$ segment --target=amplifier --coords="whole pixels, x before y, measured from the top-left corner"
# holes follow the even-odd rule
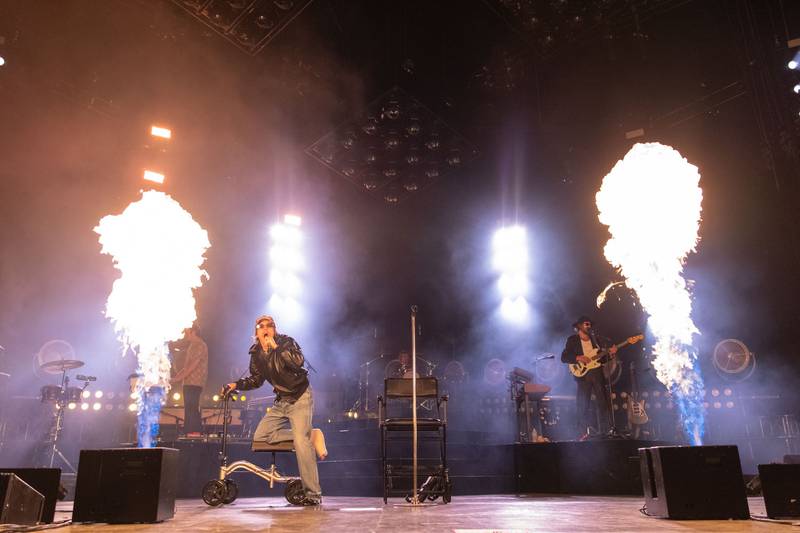
[[[768,517],[774,519],[795,519],[800,517],[800,463],[796,464],[759,464],[758,468],[760,481]]]
[[[688,520],[697,519],[750,519],[749,511],[737,446],[663,446],[638,449],[647,514],[664,518]]]
[[[40,522],[44,505],[44,496],[38,492],[13,473],[0,473],[0,523],[7,524],[15,524],[34,525]]]
[[[57,468],[11,468],[7,469],[0,469],[0,473],[12,473],[16,475],[35,490],[44,496],[45,500],[42,514],[40,521],[44,523],[52,523],[54,518],[56,503],[58,496],[61,478],[61,470]]]
[[[170,448],[121,448],[115,449],[81,450],[77,480],[73,516],[73,522],[138,523],[148,523],[164,521],[174,516],[179,450]]]

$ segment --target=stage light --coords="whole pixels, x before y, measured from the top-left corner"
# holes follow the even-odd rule
[[[106,404],[105,407],[106,410],[109,411],[113,410],[113,405],[111,404]]]
[[[793,59],[794,60],[790,60],[787,65],[789,69],[793,70],[797,69],[798,65],[799,65],[798,61]]]
[[[497,270],[503,272],[524,272],[527,267],[528,258],[527,253],[527,241],[525,229],[519,226],[500,228],[495,234],[492,242],[493,248],[493,267]]]
[[[130,398],[130,399],[134,400],[137,399],[137,394],[135,392],[131,392],[129,396]]]
[[[220,400],[220,396],[218,394],[214,394],[212,397],[212,399],[214,402],[218,402]]]
[[[287,214],[283,218],[283,223],[276,224],[270,228],[271,246],[269,253],[270,267],[269,283],[271,288],[271,296],[268,302],[268,307],[270,311],[280,315],[285,319],[292,321],[299,318],[301,306],[297,300],[303,289],[301,277],[297,274],[305,269],[306,264],[302,255],[303,234],[300,228],[302,221],[298,215]]]
[[[159,137],[165,139],[171,139],[171,130],[169,129],[153,125],[151,128],[151,135],[155,137]]]
[[[506,319],[512,322],[523,322],[527,317],[529,308],[527,300],[521,296],[514,299],[504,298],[501,304],[501,315]]]
[[[713,407],[716,409],[720,409],[722,406],[721,402],[717,401],[718,402],[714,402]]]
[[[529,291],[527,265],[528,265],[527,238],[525,229],[520,226],[511,226],[501,228],[496,231],[492,239],[492,268],[499,273],[498,282],[498,287],[502,300],[500,308],[501,315],[506,319],[513,322],[524,322],[528,315],[529,305],[525,297]]]
[[[717,397],[721,394],[720,393],[719,389],[713,388],[715,389],[712,389],[711,393],[713,397]]]
[[[113,399],[115,397],[115,393],[112,391],[107,394],[107,398],[109,399]]]
[[[98,399],[99,399],[103,397],[103,391],[101,390],[97,390],[96,392],[95,390],[94,397]]]
[[[733,401],[727,401],[725,405],[726,405],[727,408],[733,408],[735,404],[734,403]]]
[[[83,390],[81,394],[81,397],[85,399],[90,397],[91,396],[91,392],[87,390]]]
[[[89,404],[85,402],[81,404],[81,410],[85,411],[89,409]]]
[[[102,408],[102,404],[99,402],[95,402],[92,407],[93,409],[93,410],[97,411],[101,409]]]
[[[5,61],[4,57],[0,56],[0,66],[1,66],[5,65]]]
[[[69,402],[67,406],[68,409],[71,410],[75,410],[77,406],[78,405],[74,402]]]
[[[240,395],[240,400],[242,401],[246,401],[246,396],[244,395]]]
[[[174,401],[179,401],[181,398],[181,394],[177,392],[173,393],[172,397]]]
[[[796,84],[793,88],[793,92],[796,94],[800,94],[800,84]]]
[[[523,273],[515,272],[513,273],[503,273],[498,280],[498,287],[503,297],[514,298],[526,295],[528,288],[528,283],[527,276]]]
[[[130,403],[128,406],[128,410],[131,412],[136,412],[137,410],[137,404],[135,403]]]
[[[161,184],[163,184],[165,177],[163,174],[153,171],[149,170],[145,170],[143,176],[144,180],[150,181]]]
[[[727,396],[731,396],[732,394],[732,389],[728,388],[725,388],[723,392],[724,395]]]

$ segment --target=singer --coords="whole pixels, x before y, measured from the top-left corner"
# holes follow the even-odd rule
[[[596,428],[602,435],[610,430],[609,423],[610,393],[604,369],[600,366],[587,372],[583,377],[576,377],[577,386],[576,401],[576,421],[579,440],[585,440],[591,433],[590,428]],[[608,348],[608,353],[613,357],[618,349],[614,345],[600,344],[606,339],[596,337],[592,329],[592,320],[586,316],[581,316],[572,326],[576,333],[568,337],[561,357],[561,361],[568,364],[581,363],[588,364],[591,357],[595,356],[600,348]],[[590,409],[591,393],[596,397],[597,416],[591,416]],[[589,420],[590,416],[595,420]]]
[[[292,337],[278,333],[273,318],[269,316],[261,316],[256,320],[255,331],[256,342],[250,348],[249,376],[227,385],[223,391],[227,393],[235,389],[244,391],[259,388],[266,380],[273,386],[275,394],[274,405],[264,416],[255,430],[253,440],[273,444],[280,442],[293,441],[299,471],[305,492],[305,498],[301,505],[313,506],[321,504],[322,497],[315,454],[322,460],[327,456],[323,432],[318,429],[312,429],[313,397],[306,370],[304,366],[305,360],[300,347]]]

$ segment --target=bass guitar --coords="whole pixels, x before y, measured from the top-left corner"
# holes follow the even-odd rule
[[[610,348],[599,349],[596,355],[590,357],[589,363],[583,363],[577,362],[573,364],[569,364],[569,371],[576,377],[582,377],[592,369],[600,367],[608,360]],[[617,349],[621,348],[625,346],[634,344],[642,340],[644,336],[640,334],[640,335],[633,336],[620,343],[615,345]]]

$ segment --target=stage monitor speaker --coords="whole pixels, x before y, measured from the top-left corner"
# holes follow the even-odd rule
[[[34,525],[40,522],[44,505],[44,496],[38,492],[13,473],[0,473],[0,524],[11,524]]]
[[[665,446],[639,449],[640,467],[647,515],[673,519],[749,519],[749,510],[737,446]]]
[[[174,516],[179,450],[170,448],[123,448],[115,449],[81,450],[80,455],[72,522],[139,523],[161,522]]]
[[[0,468],[0,473],[11,473],[15,474],[26,483],[43,495],[45,499],[43,511],[40,521],[44,523],[52,523],[54,519],[55,509],[58,497],[61,474],[61,469],[57,468]]]
[[[758,468],[762,491],[768,517],[774,519],[795,519],[800,518],[800,463],[798,464],[759,464]]]

